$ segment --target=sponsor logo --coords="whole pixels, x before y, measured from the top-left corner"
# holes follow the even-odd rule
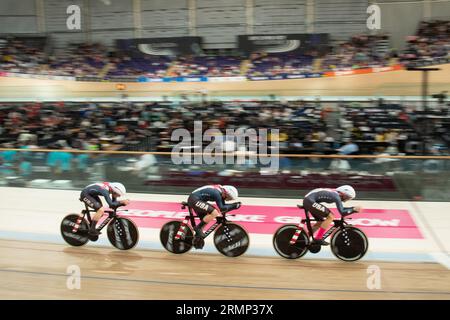
[[[210,77],[209,76],[208,81],[213,82],[235,82],[246,81],[247,79],[248,78],[241,76],[237,76],[239,77]]]
[[[336,71],[335,70],[334,75],[339,76],[346,75],[350,75],[354,74],[354,71],[350,70],[346,71]]]
[[[379,238],[423,239],[423,236],[412,218],[408,210],[392,209],[364,209],[363,213],[357,213],[350,216],[346,221],[350,224],[364,230],[368,237]],[[290,207],[245,205],[236,211],[236,216],[228,216],[227,219],[234,222],[238,222],[251,233],[264,234],[272,234],[283,224],[300,224],[305,215],[298,208]],[[129,207],[129,211],[121,213],[121,215],[133,216],[133,220],[139,227],[150,228],[159,228],[169,220],[182,220],[187,216],[187,211],[180,211],[180,204],[171,202],[158,202],[134,201]],[[335,208],[329,208],[336,217],[341,217]]]
[[[391,71],[394,70],[390,67],[374,67],[373,69],[372,67],[372,72],[376,73],[381,72]]]

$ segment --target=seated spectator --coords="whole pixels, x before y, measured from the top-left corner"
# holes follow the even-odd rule
[[[349,155],[356,154],[359,150],[359,146],[350,140],[346,140],[344,145],[338,149],[338,153],[344,155]]]

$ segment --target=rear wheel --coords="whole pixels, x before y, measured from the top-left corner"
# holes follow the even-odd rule
[[[338,259],[349,262],[356,261],[362,258],[366,253],[368,249],[368,240],[364,232],[356,227],[351,226],[347,226],[343,228],[338,230],[333,234],[330,245],[333,253]]]
[[[236,257],[241,255],[245,253],[249,246],[249,238],[248,234],[244,228],[237,224],[233,223],[227,223],[220,226],[214,234],[214,242],[215,246],[219,252],[226,256],[231,257]]]
[[[63,238],[69,245],[74,246],[82,246],[89,241],[88,234],[89,229],[87,221],[80,215],[76,214],[70,214],[62,219],[60,228],[61,234]]]
[[[109,223],[107,230],[107,235],[110,242],[113,246],[121,250],[127,250],[131,249],[137,245],[139,238],[139,234],[138,229],[132,220],[122,217],[116,217],[113,221]]]
[[[296,244],[291,244],[290,242],[295,232],[297,231],[298,227],[297,225],[284,225],[279,228],[275,233],[273,239],[273,244],[274,248],[279,255],[287,259],[296,259],[301,257],[305,255],[308,251],[309,239],[307,235],[303,229],[295,243]]]
[[[192,247],[193,236],[193,232],[190,226],[186,225],[183,237],[177,240],[175,237],[180,228],[182,221],[170,221],[164,225],[161,229],[160,234],[160,241],[164,248],[170,252],[177,254],[181,254],[189,251]]]

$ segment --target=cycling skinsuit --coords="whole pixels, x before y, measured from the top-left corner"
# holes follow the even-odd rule
[[[193,208],[199,217],[202,218],[206,215],[211,213],[216,208],[207,202],[210,201],[214,202],[217,204],[219,211],[231,210],[234,206],[234,204],[225,204],[222,194],[221,185],[208,185],[199,188],[193,191],[190,195],[187,202],[188,202],[189,207]]]
[[[322,221],[326,219],[331,212],[329,209],[321,204],[322,202],[329,203],[335,203],[340,214],[344,216],[349,214],[353,212],[353,207],[349,208],[344,208],[343,204],[337,191],[333,189],[318,188],[309,192],[304,198],[303,203],[303,207],[311,213],[315,219]]]
[[[111,198],[109,190],[109,183],[104,182],[102,183],[97,183],[89,185],[82,190],[80,196],[79,200],[83,202],[88,206],[92,208],[97,211],[102,207],[102,203],[99,196],[103,196],[110,207],[112,208],[120,206],[120,202],[116,201],[116,198]]]

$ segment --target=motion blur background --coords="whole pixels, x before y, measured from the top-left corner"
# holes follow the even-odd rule
[[[183,193],[205,182],[235,184],[246,195],[272,194],[283,197],[299,196],[310,188],[347,183],[354,185],[362,199],[432,200],[449,201],[449,159],[450,126],[448,92],[449,72],[450,1],[446,1],[266,0],[102,1],[3,0],[0,4],[0,144],[0,183],[4,186],[17,186],[78,189],[95,180],[124,181],[130,191],[147,192]],[[280,172],[272,174],[250,160],[242,165],[173,165],[169,154],[115,154],[110,151],[170,152],[177,142],[171,141],[172,130],[179,128],[192,129],[194,120],[203,120],[203,129],[276,128],[281,133],[268,139],[280,141]],[[436,65],[442,70],[430,72],[425,97],[421,73],[406,68]],[[365,11],[372,3],[380,8],[380,29],[368,30],[372,11]],[[70,30],[68,26],[75,11],[67,11],[72,4],[79,7],[79,29]],[[326,157],[322,155],[385,155],[399,158],[370,158]],[[223,151],[238,151],[232,135],[223,139]],[[38,148],[64,151],[28,152]],[[106,152],[102,153],[74,153],[79,150]],[[434,156],[428,159],[407,156]],[[193,152],[203,146],[192,145]]]
[[[191,286],[197,299],[340,298],[359,299],[450,298],[449,276],[450,134],[450,102],[447,96],[450,88],[450,0],[333,0],[1,0],[0,5],[0,263],[2,298],[120,298],[186,299],[186,286]],[[350,183],[357,191],[357,199],[351,203],[365,208],[353,221],[369,235],[369,253],[361,262],[343,265],[325,249],[312,260],[288,261],[276,256],[272,246],[272,235],[281,224],[294,221],[301,214],[295,206],[311,188],[337,186]],[[206,184],[230,184],[237,187],[244,204],[237,219],[250,231],[251,243],[248,254],[235,260],[217,255],[174,256],[162,251],[158,233],[163,223],[180,215],[179,204],[193,189]],[[128,213],[139,226],[140,246],[129,252],[108,251],[97,246],[110,246],[103,238],[82,248],[68,247],[60,237],[60,221],[66,213],[80,211],[79,190],[96,181],[119,181],[125,184],[131,200]],[[203,129],[278,129],[279,134],[268,134],[269,143],[279,143],[279,170],[271,170],[249,156],[243,164],[174,164],[170,154],[177,142],[170,138],[176,128],[194,132],[194,121],[202,121]],[[235,134],[216,136],[216,149],[232,157],[251,153],[254,146],[262,147],[259,139],[250,139],[247,146],[238,145]],[[83,291],[66,290],[66,266],[79,265],[83,271]],[[381,291],[367,287],[367,273],[374,262],[383,273]],[[210,142],[194,142],[184,150],[199,152]],[[315,274],[317,269],[325,270],[321,282],[304,274]],[[218,253],[208,241],[203,252]],[[210,266],[221,263],[220,276]],[[204,278],[208,291],[199,285],[198,277]],[[436,68],[425,73],[418,68]],[[273,147],[267,153],[278,153]]]

